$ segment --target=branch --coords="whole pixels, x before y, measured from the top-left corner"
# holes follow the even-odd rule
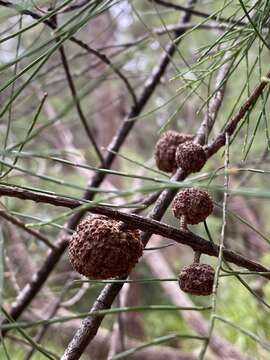
[[[33,229],[27,228],[25,224],[19,219],[17,217],[13,216],[6,211],[2,210],[0,210],[0,217],[1,217],[20,228],[32,235],[44,243],[49,247],[52,249],[56,249],[55,247],[48,238],[38,231]]]
[[[216,80],[215,89],[217,89],[214,94],[214,95],[209,102],[206,113],[200,127],[198,129],[195,141],[196,141],[200,144],[206,144],[208,141],[208,137],[213,127],[223,100],[225,92],[226,80],[233,63],[233,61],[227,62],[225,61],[231,58],[231,52],[226,52],[224,58],[224,65],[220,69],[217,76]]]
[[[190,9],[187,7],[173,3],[167,1],[161,0],[149,0],[147,1],[153,2],[153,1],[158,4],[167,8],[171,8],[175,10],[187,12],[191,13],[190,14],[205,18],[209,18],[209,20],[215,19],[218,22],[222,22],[231,24],[238,25],[246,26],[248,24],[239,20],[232,20],[222,17],[219,16],[219,14],[215,15],[214,14],[210,14],[193,9]]]
[[[87,135],[90,140],[101,163],[102,165],[103,163],[103,157],[101,152],[92,133],[92,132],[88,125],[87,120],[82,110],[80,102],[78,98],[76,88],[74,83],[72,77],[69,67],[68,61],[66,57],[64,48],[62,45],[59,49],[60,54],[62,63],[66,76],[69,87],[78,113],[79,117]]]
[[[110,60],[104,53],[100,53],[99,51],[92,48],[87,44],[82,41],[72,37],[71,40],[82,48],[86,50],[88,52],[94,55],[107,65],[112,68],[113,71],[121,78],[125,85],[133,100],[134,105],[138,104],[137,103],[137,100],[136,95],[133,89],[128,80],[119,69],[115,67],[113,63]]]
[[[65,13],[69,12],[79,9],[84,6],[88,4],[86,3],[89,3],[89,0],[83,0],[82,2],[78,4],[70,5],[66,8],[65,8],[60,12]]]
[[[246,101],[240,108],[236,115],[230,120],[224,128],[222,132],[218,135],[214,141],[207,146],[206,150],[208,158],[217,152],[221,147],[225,145],[226,138],[226,134],[228,134],[230,138],[236,129],[239,123],[252,109],[263,92],[265,88],[270,82],[266,80],[270,78],[270,71],[266,74],[266,79],[263,79],[257,86]]]
[[[33,19],[40,20],[41,18],[41,16],[29,10],[23,8],[18,5],[8,1],[0,0],[0,6],[6,7],[17,11],[18,13],[22,15],[26,15],[32,17]],[[55,23],[49,20],[44,20],[43,23],[52,28],[56,28]]]
[[[148,233],[160,235],[174,240],[178,243],[189,246],[194,250],[208,255],[217,257],[219,252],[219,247],[216,245],[190,232],[183,231],[150,218],[151,217],[145,218],[135,214],[130,214],[118,211],[110,208],[98,206],[93,206],[87,211],[97,214],[104,215],[115,220],[124,222],[127,226],[139,229]],[[36,192],[10,186],[0,185],[0,196],[15,197],[24,200],[31,200],[37,202],[49,204],[56,206],[65,207],[73,209],[85,204],[85,202],[57,196],[44,194],[40,192]],[[224,251],[224,259],[239,266],[246,268],[251,271],[265,272],[270,271],[269,269],[230,250],[226,249]],[[266,274],[265,277],[270,279],[270,275]]]
[[[108,49],[117,48],[129,48],[135,46],[148,39],[154,38],[153,37],[153,35],[159,36],[166,35],[171,32],[194,29],[199,30],[203,29],[206,30],[220,30],[220,31],[229,29],[229,26],[225,24],[220,24],[212,22],[214,23],[210,24],[202,24],[190,23],[184,24],[170,25],[166,26],[166,28],[163,27],[151,29],[152,30],[140,36],[136,39],[132,41],[124,43],[114,44],[104,46],[97,49],[99,51],[103,51]]]

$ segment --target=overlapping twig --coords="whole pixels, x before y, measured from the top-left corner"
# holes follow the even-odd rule
[[[221,147],[225,145],[226,139],[226,132],[230,138],[232,134],[233,134],[237,127],[239,123],[252,109],[268,84],[269,84],[270,75],[270,70],[266,76],[257,86],[248,98],[240,108],[236,114],[227,124],[224,128],[222,132],[208,145],[206,149],[208,158],[210,157],[218,151]]]
[[[86,50],[87,52],[92,54],[98,58],[102,62],[111,67],[114,72],[124,83],[133,100],[134,104],[136,104],[137,100],[135,93],[133,89],[125,75],[121,71],[121,70],[116,67],[105,54],[92,48],[87,44],[81,40],[78,39],[72,36],[68,39],[72,42],[76,44],[80,47]],[[8,1],[4,1],[0,0],[0,6],[2,6],[14,9],[22,15],[28,15],[34,19],[39,20],[43,17],[34,12],[20,7]],[[42,22],[53,30],[57,30],[57,26],[54,19],[46,19],[42,21]]]
[[[44,243],[49,247],[52,249],[55,249],[55,247],[49,239],[44,235],[38,231],[34,229],[28,228],[26,226],[21,220],[14,216],[10,214],[6,211],[3,209],[1,209],[0,212],[0,217],[1,217],[13,224],[22,229],[33,236],[38,239]]]
[[[167,8],[171,8],[175,10],[187,12],[189,12],[193,15],[205,18],[213,19],[219,21],[217,22],[222,22],[237,25],[241,25],[245,27],[246,23],[241,21],[237,21],[230,19],[225,18],[218,15],[209,14],[204,12],[193,9],[190,9],[187,7],[164,0],[147,0],[151,2],[153,1],[157,4],[158,4]]]
[[[67,80],[77,111],[79,117],[87,135],[90,140],[91,144],[92,144],[99,159],[101,164],[103,164],[103,156],[96,141],[91,129],[90,128],[87,122],[87,120],[83,112],[80,102],[78,98],[76,89],[69,67],[68,61],[65,53],[64,46],[61,46],[59,49],[60,54],[63,67],[64,68]]]

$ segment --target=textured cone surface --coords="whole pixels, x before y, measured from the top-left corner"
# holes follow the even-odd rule
[[[179,275],[179,285],[181,290],[187,293],[195,295],[202,295],[204,296],[212,294],[214,281],[215,272],[213,268],[209,265],[205,264],[193,263],[194,264],[184,267]]]
[[[188,188],[179,192],[175,197],[173,201],[172,208],[175,217],[179,219],[185,214],[186,222],[188,224],[197,224],[203,221],[212,213],[213,209],[213,202],[211,197],[206,191],[194,188]]]
[[[157,167],[161,170],[167,172],[174,172],[177,168],[175,157],[176,149],[179,145],[186,141],[192,140],[193,136],[188,134],[182,134],[175,131],[170,130],[162,134],[162,135],[156,144],[154,153]]]
[[[69,246],[69,258],[73,268],[79,273],[87,277],[94,279],[105,279],[127,275],[135,265],[142,254],[143,250],[143,246],[140,240],[140,231],[128,229],[123,230],[121,227],[123,223],[110,219],[104,216],[89,216],[80,223],[71,238]]]
[[[205,164],[206,160],[206,155],[204,150],[202,146],[198,144],[196,144],[190,141],[184,143],[179,145],[176,150],[175,158],[177,166],[184,170],[184,171],[189,173],[196,172],[200,171]]]

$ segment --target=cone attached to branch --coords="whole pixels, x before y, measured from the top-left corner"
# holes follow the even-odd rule
[[[79,273],[87,277],[94,279],[107,279],[127,275],[139,260],[143,252],[143,245],[140,239],[140,234],[139,230],[127,229],[123,229],[123,223],[116,221],[100,215],[94,215],[86,218],[80,223],[71,238],[69,246],[69,258],[73,268]]]
[[[181,271],[179,275],[179,285],[181,290],[187,293],[194,295],[199,295],[206,296],[212,294],[215,274],[214,269],[210,265],[206,264],[201,264],[195,261],[193,264],[184,267]]]
[[[175,131],[169,130],[162,134],[160,138],[156,144],[154,153],[157,167],[162,171],[169,172],[174,172],[177,168],[175,156],[177,147],[184,142],[192,140],[194,136],[187,134],[179,133]]]
[[[201,145],[193,143],[192,141],[188,141],[181,144],[177,147],[175,155],[175,159],[177,166],[183,170],[188,173],[191,173],[200,171],[205,164],[206,160],[207,160],[205,151]]]
[[[213,201],[209,194],[205,191],[200,189],[194,188],[186,188],[188,189],[181,190],[175,197],[172,204],[172,209],[175,217],[181,220],[183,216],[187,224],[197,224],[203,221],[212,213],[213,209]]]

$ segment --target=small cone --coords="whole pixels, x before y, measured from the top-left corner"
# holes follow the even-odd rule
[[[175,158],[177,166],[185,171],[185,172],[190,173],[196,172],[200,171],[205,164],[206,160],[206,155],[204,150],[202,146],[198,144],[196,144],[190,141],[188,141],[184,143],[179,145],[176,150]]]
[[[214,269],[210,265],[206,264],[193,263],[192,265],[187,266],[182,269],[179,275],[179,285],[181,290],[187,293],[194,295],[199,295],[206,296],[212,294],[215,274]]]
[[[205,191],[200,189],[194,188],[186,188],[188,189],[181,190],[175,197],[172,204],[172,209],[175,217],[179,219],[183,216],[185,216],[185,220],[187,224],[195,224],[199,223],[203,221],[212,213],[213,209],[213,201],[209,194]]]
[[[154,154],[156,162],[157,167],[162,171],[169,172],[174,172],[177,168],[175,157],[176,149],[179,145],[186,141],[190,141],[193,137],[192,135],[179,133],[175,131],[170,130],[162,134],[160,138],[156,144]]]

